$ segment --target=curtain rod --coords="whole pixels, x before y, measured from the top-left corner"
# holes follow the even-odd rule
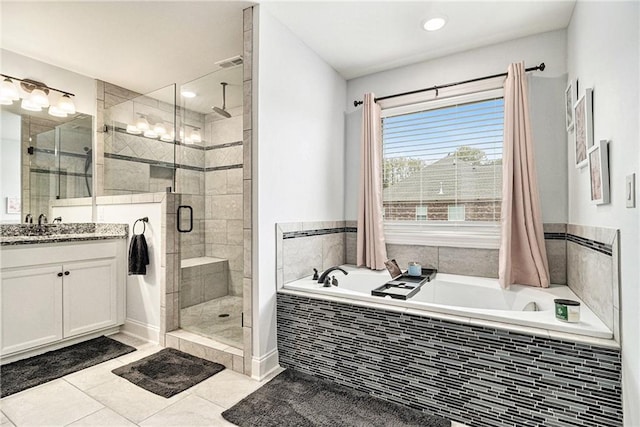
[[[438,85],[428,88],[421,89],[397,94],[380,97],[375,98],[375,102],[382,100],[408,95],[424,92],[435,90],[437,95],[439,89],[446,88],[469,83],[500,77],[507,76],[508,73],[504,73],[496,74],[472,79],[468,80],[445,84],[443,85]],[[539,65],[534,67],[530,67],[525,69],[526,72],[534,71],[538,70],[543,71],[546,67],[544,62]],[[364,101],[353,101],[354,107],[361,105]]]

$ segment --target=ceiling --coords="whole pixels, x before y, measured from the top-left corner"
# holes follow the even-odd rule
[[[180,84],[191,81],[220,68],[214,62],[242,54],[242,10],[255,2],[244,1],[187,1],[159,2],[155,1],[67,2],[58,1],[34,2],[4,0],[0,3],[2,19],[2,48],[94,78],[101,79],[143,93],[147,93],[174,83]],[[323,1],[263,1],[265,8],[294,32],[305,43],[347,79],[507,40],[567,27],[576,0],[537,1],[428,1],[414,2],[380,1],[376,2],[356,1],[329,2]],[[421,29],[421,21],[435,14],[443,14],[448,17],[448,24],[438,32],[428,33]],[[220,92],[210,102],[220,104]]]
[[[268,10],[344,77],[348,79],[492,44],[567,27],[573,11],[575,0],[533,1],[422,1],[404,2],[398,1],[268,2]],[[448,18],[447,25],[439,31],[429,32],[423,30],[421,25],[424,20],[439,15]]]

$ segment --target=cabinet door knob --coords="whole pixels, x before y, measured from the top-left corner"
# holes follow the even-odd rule
[[[59,277],[62,277],[64,275],[62,274],[64,273],[61,272],[57,273],[58,278]]]
[[[69,271],[65,271],[64,274],[66,276],[67,276],[71,273]]]

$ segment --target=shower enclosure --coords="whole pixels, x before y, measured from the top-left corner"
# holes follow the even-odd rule
[[[242,326],[243,270],[243,149],[242,66],[236,66],[206,75],[181,86],[179,93],[188,96],[180,96],[182,125],[184,129],[183,142],[177,147],[177,165],[197,163],[198,170],[177,168],[176,188],[182,195],[182,205],[193,207],[193,233],[180,233],[181,243],[182,273],[180,295],[180,328],[210,337],[227,345],[242,348],[243,338]],[[181,229],[187,229],[189,224],[181,224]]]
[[[78,198],[91,196],[92,174],[91,170],[92,156],[92,117],[80,114],[68,121],[62,122],[34,114],[22,116],[23,138],[27,138],[22,144],[26,148],[23,154],[23,183],[22,188],[23,212],[38,216],[41,212],[49,216],[49,206],[52,199],[61,199]]]
[[[105,121],[109,128],[104,140],[104,175],[102,195],[113,195],[171,191],[179,195],[180,202],[175,211],[179,239],[180,265],[179,299],[181,328],[240,349],[244,346],[242,328],[244,243],[243,228],[243,150],[242,65],[217,71],[180,86],[173,85],[154,92],[125,101],[109,109]]]

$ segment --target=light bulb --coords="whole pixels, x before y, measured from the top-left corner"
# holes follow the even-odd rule
[[[67,113],[68,114],[75,114],[76,112],[76,108],[71,98],[66,94],[64,94],[59,100],[57,106],[58,109]]]
[[[149,123],[148,122],[145,118],[144,116],[140,116],[136,122],[136,126],[139,130],[144,131],[146,131],[150,129]]]
[[[51,105],[48,110],[49,115],[56,117],[60,117],[63,118],[67,117],[67,113],[59,108],[59,107],[52,105]]]
[[[149,129],[144,131],[144,137],[151,138],[151,139],[155,139],[159,136],[153,130]]]
[[[446,18],[442,17],[435,17],[430,19],[429,19],[424,22],[423,25],[424,30],[429,31],[436,31],[444,27],[446,23]]]
[[[28,111],[39,112],[42,110],[42,107],[31,102],[30,98],[26,98],[22,100],[21,104],[21,108]]]
[[[11,105],[13,104],[13,100],[9,98],[0,96],[0,105]]]
[[[137,135],[141,134],[143,132],[134,125],[128,124],[126,128],[126,132],[130,134]]]
[[[29,99],[31,103],[40,107],[45,108],[49,107],[49,100],[47,95],[42,89],[38,88],[34,88],[31,93],[28,99]]]
[[[16,86],[13,81],[9,78],[5,78],[0,85],[0,98],[4,99],[5,98],[10,99],[8,100],[14,101],[19,99],[19,95],[18,90]],[[9,104],[2,104],[5,105],[11,105]]]
[[[174,138],[172,134],[166,133],[165,134],[161,136],[160,140],[164,142],[173,142],[174,140]]]
[[[166,129],[163,123],[161,122],[159,122],[155,124],[153,130],[157,135],[163,135],[167,133]]]
[[[192,98],[196,97],[196,93],[188,90],[183,90],[181,93],[182,96],[186,98]]]

